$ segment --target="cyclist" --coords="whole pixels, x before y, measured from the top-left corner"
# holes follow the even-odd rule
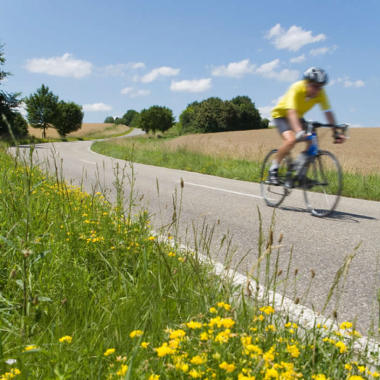
[[[279,148],[270,168],[269,175],[269,182],[274,185],[279,185],[278,174],[279,165],[284,158],[292,149],[297,141],[302,141],[305,137],[306,132],[303,128],[303,115],[312,108],[315,104],[319,104],[321,108],[325,113],[328,124],[336,125],[335,117],[332,111],[325,91],[323,87],[327,84],[328,80],[327,74],[322,68],[312,67],[303,72],[303,80],[295,82],[288,90],[278,103],[272,110],[272,116],[275,124],[283,140],[283,144]],[[333,128],[333,137],[335,143],[343,143],[345,138]],[[302,160],[305,156],[304,151],[297,160],[298,166],[302,166]]]

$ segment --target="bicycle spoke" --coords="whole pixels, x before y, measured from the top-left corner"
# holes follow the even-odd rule
[[[342,189],[342,175],[340,166],[336,158],[330,153],[322,150],[312,163],[310,163],[307,172],[307,177],[310,184],[309,188],[304,187],[304,197],[307,206],[314,216],[327,216],[336,208]]]

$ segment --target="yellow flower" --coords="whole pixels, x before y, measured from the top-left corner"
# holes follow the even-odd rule
[[[262,308],[261,306],[260,311],[268,315],[273,314],[275,311],[273,307],[271,306],[265,306],[263,307]]]
[[[59,342],[63,343],[64,342],[71,343],[72,341],[72,337],[70,336],[64,336],[60,338],[59,341]]]
[[[217,309],[213,307],[212,307],[209,309],[210,313],[216,314],[217,313]]]
[[[274,368],[269,368],[271,369],[267,369],[265,375],[264,379],[267,380],[274,379],[278,379],[279,377],[278,371]]]
[[[326,376],[323,374],[318,374],[316,375],[312,375],[312,379],[315,380],[327,380]]]
[[[159,380],[160,376],[160,375],[153,374],[151,375],[150,376],[148,380]]]
[[[341,322],[340,329],[344,330],[352,328],[352,326],[353,326],[351,322],[348,322],[346,321],[342,323]]]
[[[300,354],[300,352],[296,345],[287,345],[287,350],[291,355],[292,357],[297,358]]]
[[[163,345],[162,346],[155,349],[156,352],[159,357],[163,357],[167,355],[171,355],[175,353],[175,350],[169,347],[167,343],[163,343]]]
[[[188,328],[193,329],[198,329],[202,327],[202,323],[193,321],[191,321],[186,324]]]
[[[223,308],[228,311],[232,308],[231,307],[229,304],[222,302],[218,302],[217,305],[219,308]]]
[[[225,370],[225,371],[229,373],[233,372],[236,368],[236,366],[232,363],[233,364],[228,364],[228,363],[224,361],[225,362],[222,362],[219,366],[220,368]]]
[[[28,345],[24,348],[24,352],[30,351],[33,350],[37,350],[39,347],[36,345]]]
[[[208,332],[202,332],[200,335],[200,340],[203,341],[207,341],[209,338],[208,334],[206,333]]]
[[[347,379],[350,380],[364,380],[364,378],[360,376],[354,375],[352,376],[351,376]]]
[[[168,254],[169,257],[174,257],[177,255],[173,252],[171,250]]]
[[[192,369],[189,373],[189,375],[193,378],[200,378],[202,377],[202,373],[198,371],[197,371],[194,369]]]
[[[132,331],[129,335],[131,339],[132,338],[139,337],[143,335],[143,331],[141,330],[136,330]]]
[[[147,239],[150,241],[154,241],[155,239],[155,237],[153,236],[151,236]]]
[[[342,353],[343,353],[347,351],[346,345],[343,342],[339,341],[334,345],[338,348],[339,348],[341,354]]]
[[[108,356],[111,355],[115,352],[115,348],[109,348],[111,349],[107,349],[104,353],[104,356]]]
[[[183,330],[179,329],[177,330],[171,331],[170,334],[170,339],[172,339],[183,338],[186,334],[187,333]]]
[[[205,357],[202,357],[198,355],[196,356],[195,356],[189,361],[193,364],[198,365],[204,364],[207,361]]]
[[[119,376],[125,376],[126,373],[128,369],[128,366],[126,364],[122,364],[119,370],[116,374]]]
[[[149,342],[142,342],[141,345],[141,347],[145,349],[149,346]]]

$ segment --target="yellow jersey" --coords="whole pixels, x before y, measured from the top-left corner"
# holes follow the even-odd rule
[[[326,111],[331,108],[326,94],[323,88],[319,91],[316,97],[312,98],[307,97],[306,92],[307,80],[302,80],[293,84],[288,90],[278,103],[272,110],[272,117],[274,118],[287,117],[287,110],[292,109],[296,110],[300,118],[316,104],[320,104],[321,109]]]

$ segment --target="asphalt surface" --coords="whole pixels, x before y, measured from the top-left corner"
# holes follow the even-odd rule
[[[306,210],[301,190],[293,190],[281,207],[275,210],[266,206],[261,198],[259,184],[223,178],[196,173],[128,162],[99,155],[90,150],[92,141],[40,144],[35,147],[35,162],[53,172],[58,172],[67,182],[82,186],[87,192],[102,191],[113,202],[116,198],[115,178],[118,171],[128,204],[132,187],[135,208],[143,208],[149,211],[154,229],[163,233],[176,235],[179,241],[212,256],[216,260],[244,274],[251,273],[256,266],[261,236],[268,239],[270,229],[274,230],[273,251],[270,260],[273,269],[279,251],[279,262],[278,269],[283,271],[277,291],[286,291],[286,295],[318,312],[322,309],[338,272],[348,255],[356,253],[347,271],[343,272],[324,313],[327,317],[336,314],[338,322],[345,320],[356,321],[358,329],[365,334],[371,326],[378,330],[380,301],[376,299],[380,286],[380,202],[368,201],[349,198],[341,198],[336,212],[329,218],[315,218]],[[290,257],[291,261],[288,282],[284,281]],[[21,147],[21,154],[29,148]],[[261,244],[265,252],[266,241]]]

